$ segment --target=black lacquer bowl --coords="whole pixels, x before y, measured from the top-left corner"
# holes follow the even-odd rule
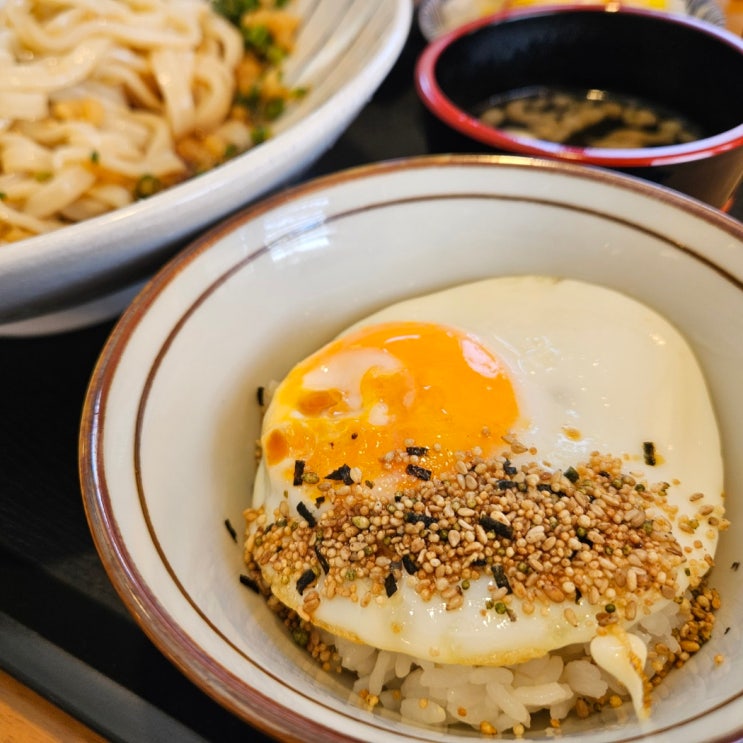
[[[497,151],[540,156],[589,165],[608,167],[648,179],[683,192],[718,207],[724,207],[732,197],[743,175],[743,40],[722,28],[692,17],[609,5],[593,6],[563,5],[507,11],[469,23],[435,40],[423,51],[416,69],[416,85],[422,101],[435,116],[459,134]],[[688,142],[647,146],[617,147],[553,141],[483,122],[478,112],[489,99],[510,97],[519,91],[538,89],[582,91],[589,96],[618,96],[623,100],[634,100],[677,115],[695,124],[695,138]]]

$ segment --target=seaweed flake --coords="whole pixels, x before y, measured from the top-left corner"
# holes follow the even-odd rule
[[[388,598],[395,594],[397,590],[397,582],[394,574],[391,572],[387,574],[384,582],[385,590],[386,594]]]
[[[328,561],[319,549],[319,545],[315,544],[314,549],[315,554],[317,558],[321,568],[325,574],[328,574],[330,567]]]
[[[305,468],[305,461],[297,459],[294,464],[293,483],[294,486],[298,486],[302,485],[303,481],[303,477]]]
[[[311,568],[307,568],[298,579],[296,585],[297,592],[302,595],[305,589],[316,580],[316,574]]]
[[[414,576],[417,572],[418,568],[415,562],[408,552],[402,556],[402,564],[407,573]]]
[[[347,485],[353,485],[353,480],[350,474],[350,465],[344,464],[324,477],[326,479],[340,481]]]
[[[413,524],[422,522],[426,527],[430,527],[432,524],[436,523],[437,519],[429,515],[409,511],[405,513],[404,518],[405,522]]]
[[[479,517],[479,524],[487,531],[493,531],[497,536],[508,539],[512,539],[513,535],[513,530],[511,526],[496,519],[494,519],[486,515]]]
[[[570,482],[574,484],[578,481],[580,477],[578,471],[574,467],[570,466],[564,471],[564,475]]]
[[[494,564],[491,569],[497,588],[506,588],[508,594],[512,593],[512,589],[509,581],[501,564]]]
[[[301,517],[306,520],[311,529],[316,526],[317,522],[315,518],[307,506],[304,502],[300,501],[297,505],[297,510]]]
[[[237,533],[230,520],[228,518],[224,520],[224,524],[233,541],[237,543]]]
[[[406,472],[411,475],[421,480],[425,481],[429,481],[432,473],[431,470],[412,464],[408,464],[406,468]]]
[[[240,583],[250,589],[256,593],[260,593],[258,583],[246,574],[240,574],[239,579]]]
[[[645,441],[642,446],[644,461],[648,466],[655,466],[657,462],[656,456],[655,447],[654,443],[650,441]]]
[[[428,447],[420,446],[407,446],[406,449],[406,453],[411,456],[417,456],[421,457],[426,455],[428,451]]]

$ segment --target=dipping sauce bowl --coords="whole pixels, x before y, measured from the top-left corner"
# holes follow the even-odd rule
[[[433,41],[423,52],[416,67],[416,90],[428,110],[449,128],[488,150],[536,156],[614,169],[659,183],[723,209],[730,203],[743,176],[743,41],[731,32],[696,18],[611,4],[598,6],[544,6],[503,12],[470,22]],[[546,107],[543,103],[525,102],[524,96],[544,92],[581,97],[584,103],[630,106],[635,119],[651,119],[651,125],[645,127],[658,142],[637,141],[596,145],[596,140],[563,136],[562,141],[550,141],[543,132],[534,133],[493,111],[493,104],[503,107],[521,97],[520,108]],[[688,124],[692,134],[683,140],[663,142],[657,120],[671,117],[679,126]],[[584,126],[588,134],[599,138],[607,133],[605,121]],[[552,111],[553,120],[563,122],[568,114]],[[490,123],[481,115],[490,108]]]

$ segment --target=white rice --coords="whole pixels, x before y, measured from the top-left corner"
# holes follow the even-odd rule
[[[342,666],[354,674],[353,692],[411,722],[427,725],[444,726],[464,724],[481,731],[483,721],[500,733],[551,725],[569,716],[580,697],[590,703],[612,696],[631,706],[626,688],[594,663],[586,645],[568,647],[520,664],[501,667],[446,665],[374,648],[328,634],[327,642],[334,644],[340,656]],[[633,628],[632,632],[642,638],[650,649],[661,643],[673,651],[680,647],[671,631],[685,620],[677,604],[670,604],[665,610],[645,618]],[[645,673],[650,678],[655,674],[651,651]]]

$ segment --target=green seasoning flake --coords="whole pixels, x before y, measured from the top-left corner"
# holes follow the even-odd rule
[[[497,614],[503,614],[507,613],[507,607],[505,603],[501,601],[499,601],[494,604],[494,608]]]
[[[269,29],[263,25],[249,25],[241,27],[245,47],[252,50],[260,55],[264,55],[272,44],[272,36]]]
[[[264,114],[268,120],[273,120],[279,117],[283,112],[285,108],[285,101],[281,98],[270,98],[265,104]]]
[[[215,11],[226,18],[235,25],[239,25],[240,20],[245,13],[259,8],[259,0],[212,0],[212,5]]]
[[[134,194],[137,199],[142,199],[153,195],[162,189],[162,182],[155,176],[146,174],[139,178],[135,186]]]
[[[264,54],[266,61],[274,65],[279,65],[283,61],[286,56],[286,52],[275,44],[271,44],[266,50]]]
[[[294,641],[298,646],[302,647],[306,647],[309,640],[309,635],[307,631],[301,628],[295,628],[292,633],[292,637]]]
[[[256,111],[261,103],[260,94],[260,89],[257,85],[253,85],[247,92],[241,93],[240,92],[236,93],[234,100],[235,104],[251,111]]]

